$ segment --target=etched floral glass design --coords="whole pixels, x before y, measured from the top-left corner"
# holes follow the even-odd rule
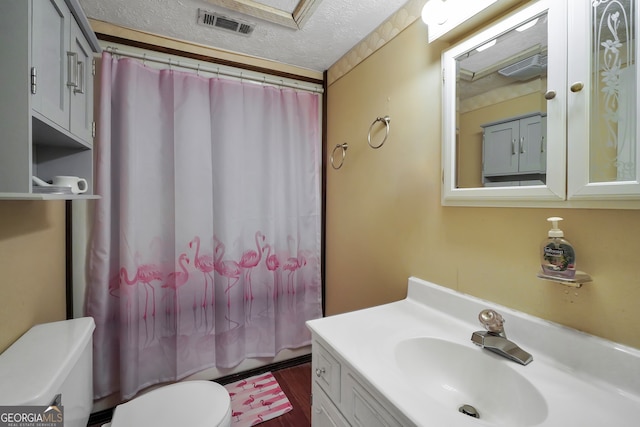
[[[592,59],[590,163],[590,182],[627,181],[636,180],[636,140],[636,86],[635,53],[636,49],[634,27],[636,0],[592,0],[592,12],[591,16],[593,27],[591,50]]]

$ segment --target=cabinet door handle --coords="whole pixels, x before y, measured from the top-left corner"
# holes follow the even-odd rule
[[[551,100],[555,98],[556,96],[556,92],[553,90],[548,90],[545,94],[544,96],[546,100]]]
[[[544,153],[545,151],[545,139],[544,135],[541,139],[541,153]]]
[[[576,82],[570,86],[570,90],[575,93],[579,92],[584,88],[584,84],[581,82]]]
[[[84,66],[84,62],[82,61],[78,61],[76,65],[77,69],[76,68],[77,83],[78,83],[74,89],[74,93],[84,94],[85,86],[85,80],[84,75],[85,71]]]
[[[525,138],[523,137],[521,137],[520,140],[520,152],[522,155],[525,151],[524,150],[524,142]]]
[[[514,155],[516,154],[515,147],[516,141],[515,137],[512,141],[512,150],[511,154]]]
[[[317,377],[320,377],[326,372],[324,367],[322,368],[316,368],[315,373]]]
[[[77,88],[78,84],[78,70],[76,65],[77,63],[77,53],[68,51],[67,54],[67,72],[68,76],[67,81],[67,86]]]

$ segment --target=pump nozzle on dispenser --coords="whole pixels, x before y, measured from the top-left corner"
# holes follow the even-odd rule
[[[558,222],[563,220],[563,218],[559,217],[550,217],[546,220],[552,223],[552,228],[549,230],[548,235],[550,237],[564,237],[564,233],[563,232],[558,226]]]

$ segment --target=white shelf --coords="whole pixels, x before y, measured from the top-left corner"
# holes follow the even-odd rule
[[[0,192],[0,200],[81,200],[98,199],[102,197],[98,195],[74,194],[50,194],[28,193],[5,193]]]
[[[538,271],[537,277],[541,279],[558,283],[564,285],[578,288],[582,286],[582,284],[593,281],[592,279],[588,274],[581,271],[576,271],[575,278],[567,278],[545,275],[542,271]]]

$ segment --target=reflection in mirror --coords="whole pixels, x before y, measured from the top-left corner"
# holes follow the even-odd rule
[[[547,13],[527,21],[479,46],[456,57],[456,183],[455,188],[499,187],[539,185],[546,183],[546,112],[547,102],[544,95],[547,90]]]
[[[636,174],[636,102],[635,61],[636,44],[634,31],[635,19],[634,1],[593,1],[592,6],[592,72],[591,105],[590,172],[590,182],[633,181],[637,179]]]

